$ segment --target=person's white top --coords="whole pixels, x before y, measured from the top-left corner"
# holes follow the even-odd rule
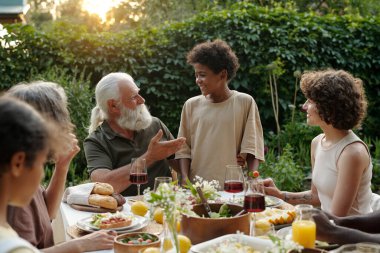
[[[323,147],[321,144],[325,134],[321,134],[317,137],[317,145],[315,151],[315,162],[312,174],[312,180],[317,190],[321,205],[321,209],[330,213],[331,211],[332,202],[338,178],[338,173],[337,162],[345,147],[350,144],[356,142],[362,143],[367,149],[369,154],[368,148],[364,142],[350,130],[348,135],[332,146],[328,148]],[[364,170],[360,180],[359,187],[353,203],[347,215],[366,214],[372,212],[371,204],[372,196],[371,186],[372,170],[372,162],[370,162],[368,167]]]

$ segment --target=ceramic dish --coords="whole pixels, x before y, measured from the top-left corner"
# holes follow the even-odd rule
[[[137,253],[141,252],[145,249],[151,247],[159,247],[160,245],[160,238],[156,235],[150,233],[142,232],[137,232],[133,233],[130,233],[122,234],[114,238],[114,252],[117,253]],[[154,241],[149,243],[141,244],[130,244],[120,241],[127,238],[135,237],[140,236],[142,235],[149,235],[149,237],[154,238]]]
[[[201,243],[224,235],[236,233],[238,231],[245,234],[249,234],[250,213],[245,213],[241,215],[234,217],[206,218],[206,212],[204,207],[201,203],[193,206],[193,211],[199,216],[191,216],[184,214],[181,219],[181,230],[182,234],[186,236],[190,239],[193,244]],[[241,211],[243,207],[238,205],[228,204],[232,215],[235,215]],[[210,203],[210,207],[212,212],[218,212],[222,204]]]
[[[258,251],[263,252],[273,247],[273,243],[269,240],[262,239],[249,236],[240,234],[229,234],[195,245],[191,247],[190,252],[197,253],[202,253],[210,251],[215,250],[219,247],[227,248],[229,244],[238,243],[245,246],[249,246],[253,248]]]
[[[329,252],[336,253],[341,253],[345,252],[350,253],[362,252],[371,253],[379,253],[380,251],[380,245],[372,243],[358,243],[356,244],[348,244],[341,246],[338,248],[334,250],[333,250]]]
[[[149,222],[149,221],[146,217],[138,216],[134,216],[131,225],[123,227],[110,229],[108,230],[113,230],[117,232],[118,233],[122,233],[135,231],[140,229],[146,226]],[[78,221],[76,225],[78,228],[87,232],[93,232],[98,230],[100,229],[91,224],[92,217],[88,217],[79,221]]]
[[[266,207],[277,207],[283,204],[284,202],[283,200],[273,196],[265,196]],[[239,195],[235,196],[234,200],[233,200],[229,198],[227,199],[223,198],[215,200],[216,203],[223,203],[227,201],[229,203],[234,203],[239,205],[243,205],[244,200],[244,196],[242,195]]]
[[[290,240],[292,239],[292,227],[290,226],[286,227],[285,227],[278,230],[277,233],[278,236]],[[316,241],[316,248],[328,250],[335,249],[340,246],[336,244],[330,244],[326,242]]]
[[[81,211],[91,212],[98,213],[102,213],[109,212],[113,213],[117,211],[121,211],[123,210],[123,206],[118,206],[116,210],[104,208],[98,207],[82,205],[72,204],[69,206],[72,207],[74,209]]]

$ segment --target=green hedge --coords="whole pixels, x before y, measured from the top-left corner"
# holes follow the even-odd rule
[[[186,99],[199,93],[192,67],[186,64],[186,53],[197,43],[218,38],[225,40],[232,46],[239,58],[241,66],[236,78],[230,83],[233,88],[251,94],[257,101],[268,144],[273,145],[271,132],[275,127],[268,81],[269,73],[268,66],[274,62],[279,63],[281,70],[277,80],[279,90],[280,118],[284,132],[280,138],[283,145],[289,140],[293,140],[299,130],[306,134],[316,131],[307,129],[302,125],[289,123],[296,79],[294,75],[295,71],[300,71],[330,67],[338,69],[344,69],[363,79],[369,102],[368,115],[358,135],[370,137],[374,140],[380,138],[378,127],[380,123],[380,59],[380,19],[375,17],[365,18],[350,16],[319,16],[311,13],[302,14],[282,9],[260,8],[247,3],[239,3],[229,10],[202,13],[185,22],[169,24],[162,27],[116,33],[102,33],[94,34],[87,32],[86,28],[62,22],[56,23],[49,31],[39,31],[30,26],[8,25],[9,35],[3,37],[0,49],[0,89],[6,89],[19,82],[32,79],[49,71],[53,68],[59,69],[75,80],[82,80],[78,73],[84,73],[83,79],[93,87],[101,77],[109,72],[122,71],[130,73],[141,87],[141,91],[153,115],[160,117],[169,127],[175,136],[179,124],[181,108]],[[92,102],[90,89],[84,98],[85,106],[71,108],[76,114],[75,122],[83,138]],[[295,157],[305,157],[307,152],[299,152],[310,145],[308,138],[299,137],[292,145]],[[296,105],[303,103],[305,99],[298,90]],[[70,79],[65,80],[66,89],[70,91]],[[85,161],[81,160],[78,166],[82,167]],[[302,114],[298,122],[304,121]],[[77,115],[87,115],[82,118]]]
[[[364,125],[364,133],[379,136],[377,126],[380,122],[378,117],[379,103],[377,99],[380,92],[380,22],[378,18],[362,18],[350,16],[319,16],[311,14],[302,14],[282,9],[271,9],[256,7],[246,3],[240,3],[230,10],[203,13],[186,22],[171,24],[164,27],[118,33],[91,34],[86,32],[85,28],[59,22],[50,32],[40,32],[29,26],[8,26],[11,40],[18,39],[18,47],[0,48],[0,88],[7,88],[16,83],[28,79],[33,72],[40,72],[52,66],[68,69],[76,68],[92,75],[92,86],[104,75],[112,71],[125,71],[131,74],[142,87],[142,91],[153,113],[163,119],[175,133],[178,126],[180,109],[185,100],[199,92],[194,80],[192,68],[185,63],[186,52],[197,43],[218,38],[226,40],[235,50],[240,60],[241,66],[236,78],[231,84],[234,88],[251,94],[256,98],[265,129],[275,129],[268,85],[268,72],[265,66],[277,60],[281,61],[285,72],[278,78],[282,121],[286,120],[294,91],[294,71],[330,67],[347,70],[360,77],[364,80],[370,103],[368,117]],[[298,93],[298,103],[304,101],[302,94]]]

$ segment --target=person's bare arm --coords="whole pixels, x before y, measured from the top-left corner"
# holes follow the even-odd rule
[[[46,203],[49,216],[51,220],[55,218],[59,208],[62,198],[65,187],[65,184],[70,164],[72,160],[75,156],[80,150],[76,136],[73,134],[71,134],[72,147],[67,154],[61,156],[56,159],[55,168],[52,177],[46,190]]]
[[[284,200],[284,201],[294,205],[299,204],[310,204],[314,206],[318,206],[320,205],[320,201],[317,192],[317,190],[313,183],[311,185],[311,189],[307,191],[299,192],[290,192],[280,191],[275,185],[272,179],[266,179],[265,181],[264,179],[265,192],[269,195],[275,196],[279,198]],[[314,138],[311,144],[311,161],[312,169],[314,166],[315,157],[314,155],[316,143],[316,138]]]
[[[350,216],[342,218],[337,218],[335,221],[336,225],[329,221],[331,217],[330,215],[319,210],[315,210],[315,214],[313,216],[317,226],[317,239],[323,241],[334,243],[343,244],[352,243],[367,242],[380,243],[379,225],[380,217],[380,211],[373,215],[373,214],[358,216]],[[345,221],[350,223],[353,225],[363,226],[363,224],[367,224],[374,229],[370,231],[366,230],[361,231],[356,229],[349,228],[342,225]],[[373,223],[377,224],[376,229],[375,227]]]
[[[186,158],[182,158],[180,159],[179,160],[180,167],[181,179],[181,185],[186,185],[186,180],[188,179],[190,170],[191,159]]]
[[[140,158],[145,158],[147,167],[148,167],[157,161],[164,159],[178,151],[185,142],[185,138],[180,138],[168,141],[160,141],[163,133],[161,129],[151,140],[147,150]],[[97,169],[91,173],[91,180],[95,182],[105,182],[111,184],[114,188],[115,192],[119,193],[123,191],[130,186],[129,176],[131,167],[129,163],[126,165],[113,170],[105,169]]]
[[[129,180],[130,171],[131,167],[129,163],[126,165],[118,168],[114,170],[104,169],[97,169],[92,172],[90,176],[91,181],[94,182],[101,182],[108,183],[112,185],[116,193],[120,193],[122,192],[131,185],[130,181]]]
[[[330,219],[333,219],[336,224],[342,226],[346,227],[360,230],[364,232],[380,234],[380,210],[373,211],[375,212],[362,215],[358,215],[342,217],[338,217],[330,214],[328,214]]]
[[[180,173],[181,173],[179,161],[178,159],[170,159],[169,161],[168,159],[169,166],[173,169],[174,169],[175,172]]]
[[[346,216],[348,213],[357,195],[363,173],[364,170],[368,167],[369,163],[369,156],[367,150],[363,144],[359,142],[357,142],[349,145],[344,149],[338,160],[337,166],[338,172],[337,184],[336,185],[332,201],[331,213],[337,216]]]
[[[248,166],[248,170],[251,171],[258,171],[259,166],[260,162],[260,160],[256,159],[257,158],[253,155],[248,153],[246,157],[247,164]]]
[[[115,232],[104,231],[98,231],[70,241],[64,242],[48,248],[40,250],[45,253],[64,253],[68,252],[73,253],[80,253],[90,251],[94,251],[111,249],[113,248],[114,238],[117,234]]]
[[[287,192],[279,190],[272,179],[270,178],[266,178],[268,179],[264,179],[264,183],[265,193],[268,195],[274,196],[284,200],[286,202],[294,205],[299,204],[310,204],[316,206],[320,205],[320,202],[314,185],[312,184],[311,190],[300,192]]]

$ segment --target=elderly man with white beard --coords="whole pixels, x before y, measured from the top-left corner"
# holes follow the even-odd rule
[[[137,194],[137,189],[136,185],[132,185],[129,179],[132,158],[145,158],[148,171],[148,183],[142,186],[142,190],[148,187],[153,188],[154,178],[158,176],[171,176],[169,165],[176,169],[178,168],[176,161],[169,158],[174,158],[173,154],[181,148],[185,141],[184,138],[175,139],[166,126],[157,118],[151,116],[145,105],[145,100],[139,93],[139,89],[131,76],[125,73],[111,73],[102,78],[97,85],[95,90],[96,104],[91,113],[91,122],[89,128],[89,135],[84,142],[84,149],[87,161],[88,170],[92,181],[97,182],[105,182],[111,184],[114,188],[115,192],[123,194],[125,196],[133,196]]]

